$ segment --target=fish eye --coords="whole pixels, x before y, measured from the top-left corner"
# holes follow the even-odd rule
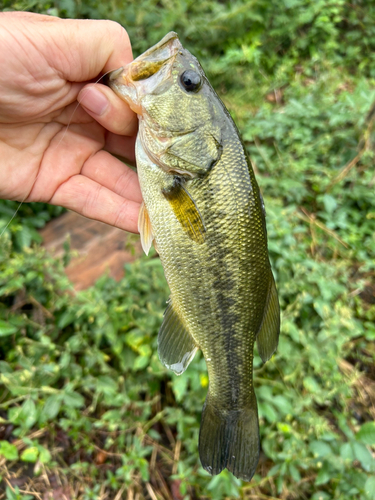
[[[180,79],[181,84],[186,91],[191,92],[195,92],[200,89],[201,83],[201,79],[200,75],[196,72],[192,70],[186,70],[181,74]]]

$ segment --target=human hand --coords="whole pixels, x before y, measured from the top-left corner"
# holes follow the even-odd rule
[[[71,209],[89,218],[96,219],[132,232],[137,232],[138,211],[142,200],[137,174],[110,153],[116,154],[134,162],[134,147],[137,128],[137,118],[127,105],[104,85],[88,83],[107,71],[117,69],[132,60],[131,46],[126,31],[118,24],[110,21],[64,20],[53,17],[21,12],[0,13],[0,133],[0,198],[29,202],[34,201],[46,202]],[[77,107],[77,98],[81,105]]]

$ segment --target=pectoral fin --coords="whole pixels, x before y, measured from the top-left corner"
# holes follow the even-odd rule
[[[164,314],[164,319],[158,334],[158,352],[160,360],[164,366],[174,371],[176,375],[182,374],[193,359],[198,348],[195,344],[193,339],[187,330],[181,319],[173,307],[170,301]]]
[[[277,348],[280,329],[280,312],[277,292],[274,280],[272,274],[271,275],[270,284],[264,316],[259,330],[257,336],[257,344],[260,357],[265,362],[270,358]]]
[[[147,209],[143,201],[139,212],[138,223],[138,229],[140,233],[141,244],[144,252],[148,255],[154,237],[152,231],[151,223]]]
[[[180,182],[176,182],[170,190],[163,190],[163,194],[170,204],[176,217],[189,237],[198,244],[202,244],[205,239],[205,231],[206,231],[203,220],[195,203],[188,192]]]

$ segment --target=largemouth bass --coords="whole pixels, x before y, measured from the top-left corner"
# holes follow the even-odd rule
[[[115,71],[109,76],[109,86],[139,115],[139,131],[136,144],[137,167],[144,202],[140,211],[139,228],[143,248],[147,254],[153,241],[161,259],[171,295],[158,336],[158,351],[161,362],[179,375],[185,371],[198,349],[202,350],[208,369],[209,389],[202,413],[199,441],[199,451],[202,466],[212,474],[217,474],[227,467],[238,479],[251,480],[257,466],[260,448],[257,406],[253,382],[253,348],[256,339],[260,356],[264,362],[270,358],[278,344],[280,320],[278,297],[268,257],[264,204],[260,192],[237,129],[227,110],[211,86],[198,60],[182,46],[176,33],[171,32],[158,43],[125,67]]]

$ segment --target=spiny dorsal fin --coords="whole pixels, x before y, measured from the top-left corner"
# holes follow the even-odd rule
[[[138,223],[138,229],[140,234],[141,244],[144,251],[147,256],[148,254],[154,237],[152,231],[151,223],[147,209],[143,201],[139,212]]]
[[[271,272],[270,285],[267,300],[267,304],[261,326],[257,335],[257,344],[260,357],[265,362],[270,358],[277,348],[280,329],[280,312],[277,292],[274,279]]]
[[[164,196],[169,202],[176,217],[189,237],[198,244],[202,244],[205,239],[205,232],[206,230],[202,218],[194,201],[188,192],[181,183],[181,181],[176,181],[173,185],[171,189],[162,191]]]
[[[193,359],[195,354],[198,349],[193,339],[187,330],[178,314],[174,309],[171,301],[170,301],[164,314],[164,319],[158,334],[158,354],[162,364],[173,371],[177,375],[182,374]]]

